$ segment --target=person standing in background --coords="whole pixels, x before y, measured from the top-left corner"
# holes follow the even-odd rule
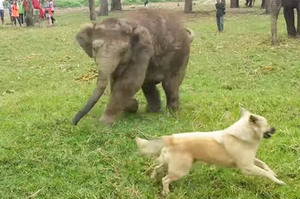
[[[14,1],[11,7],[11,15],[13,23],[16,25],[16,21],[18,21],[18,22],[21,27],[21,24],[19,18],[19,7],[16,1]]]
[[[24,24],[24,11],[23,4],[20,0],[18,1],[19,9],[19,17],[21,24]]]
[[[52,11],[52,14],[51,19],[53,25],[55,21],[56,21],[54,17],[54,10],[55,12],[53,0],[50,0],[49,2],[51,13]]]
[[[4,0],[0,0],[0,16],[2,24],[3,26],[4,22],[4,9],[3,4]]]
[[[224,22],[225,8],[225,4],[219,0],[215,0],[218,2],[215,4],[216,10],[216,21],[218,29],[218,33],[223,32],[224,28]]]

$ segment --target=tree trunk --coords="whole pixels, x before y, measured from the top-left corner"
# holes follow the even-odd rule
[[[230,0],[230,7],[233,8],[239,8],[239,0]]]
[[[27,10],[25,20],[26,26],[34,26],[33,10],[32,5],[32,0],[27,0]]]
[[[265,9],[265,1],[267,0],[262,0],[261,7],[261,9]]]
[[[100,11],[99,16],[108,16],[108,4],[107,0],[100,0]]]
[[[185,0],[185,5],[184,12],[187,13],[192,13],[192,2],[193,4],[192,0]]]
[[[118,10],[122,10],[121,1],[119,0],[111,0],[111,11]]]
[[[89,4],[90,18],[91,21],[97,20],[96,19],[95,4],[95,1],[93,0],[89,0]]]

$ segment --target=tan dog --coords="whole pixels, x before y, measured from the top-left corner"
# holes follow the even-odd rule
[[[205,163],[218,165],[233,168],[239,168],[246,174],[265,177],[280,185],[286,184],[284,182],[276,178],[276,174],[263,162],[256,157],[256,153],[262,138],[270,138],[275,131],[275,128],[271,128],[265,118],[261,116],[253,114],[243,109],[242,108],[241,118],[235,123],[224,130],[204,133],[200,132],[174,134],[169,136],[164,136],[156,140],[147,140],[139,138],[136,138],[137,145],[141,153],[151,155],[160,154],[158,159],[159,165],[156,166],[151,176],[153,179],[156,175],[158,170],[164,166],[168,166],[168,171],[166,176],[162,178],[163,189],[162,194],[166,196],[169,192],[169,184],[174,181],[178,180],[188,174],[194,160],[198,160]]]

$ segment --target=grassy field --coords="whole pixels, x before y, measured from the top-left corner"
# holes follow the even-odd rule
[[[222,129],[230,125],[238,119],[240,105],[253,112],[265,116],[273,126],[277,127],[277,133],[269,140],[263,140],[257,155],[277,172],[279,178],[288,184],[280,187],[267,180],[242,175],[240,171],[195,164],[189,175],[171,185],[171,193],[168,198],[183,199],[211,198],[230,199],[236,198],[245,199],[300,199],[300,193],[300,42],[286,37],[283,15],[279,16],[279,46],[270,46],[269,16],[261,15],[261,10],[255,9],[237,15],[235,10],[228,9],[225,24],[225,32],[216,36],[215,13],[197,13],[185,16],[186,26],[194,30],[196,36],[191,49],[191,55],[186,77],[181,88],[181,109],[175,116],[164,110],[157,114],[149,114],[144,112],[146,104],[141,92],[136,93],[141,106],[137,114],[120,116],[115,125],[109,127],[98,123],[98,119],[103,111],[108,99],[108,92],[104,96],[86,117],[76,126],[72,126],[70,122],[75,113],[84,105],[95,87],[95,79],[88,80],[93,74],[96,67],[94,63],[75,42],[74,37],[82,24],[88,22],[88,12],[56,14],[58,24],[50,28],[16,28],[8,26],[0,27],[0,147],[0,198],[7,199],[37,198],[50,199],[88,198],[119,199],[127,198],[149,199],[160,198],[161,185],[159,180],[152,182],[149,178],[151,159],[142,156],[137,152],[134,140],[136,136],[152,138],[167,134],[190,131],[208,131]],[[161,96],[165,104],[165,96],[161,91]],[[123,14],[117,13],[110,16]]]

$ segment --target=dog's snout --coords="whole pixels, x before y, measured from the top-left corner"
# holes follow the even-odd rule
[[[270,132],[271,134],[275,133],[276,129],[273,127],[269,130],[269,134]]]

